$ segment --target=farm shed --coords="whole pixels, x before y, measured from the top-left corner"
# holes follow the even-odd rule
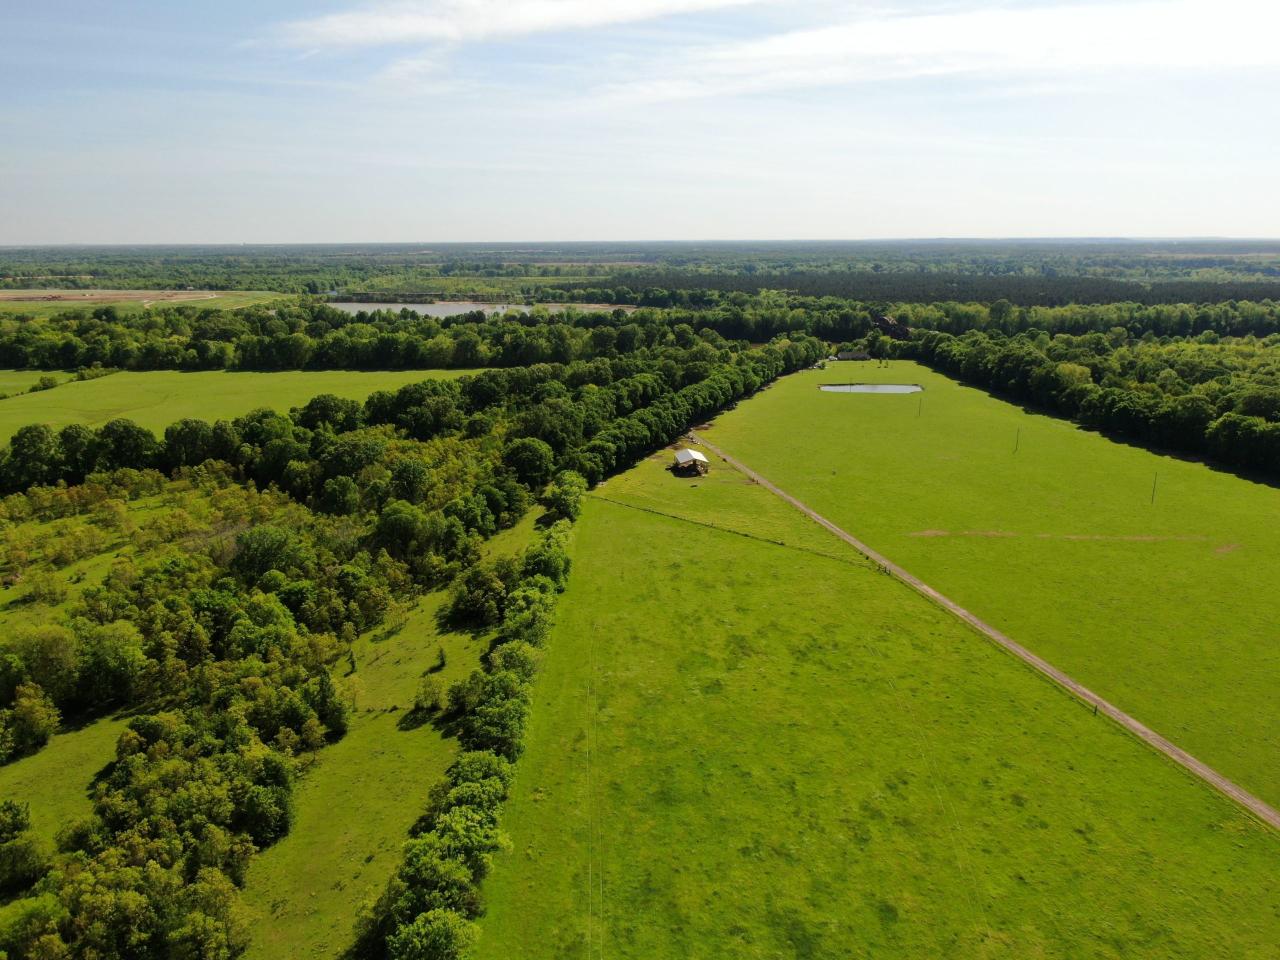
[[[872,359],[870,354],[862,350],[854,351],[842,351],[838,352],[836,359],[843,361],[864,361]]]
[[[673,469],[679,473],[687,473],[706,474],[709,469],[709,461],[701,452],[684,448],[675,451]]]

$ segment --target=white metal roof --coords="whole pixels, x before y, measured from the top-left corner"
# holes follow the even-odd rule
[[[675,452],[675,461],[681,465],[696,462],[708,463],[706,456],[697,451],[683,448]]]

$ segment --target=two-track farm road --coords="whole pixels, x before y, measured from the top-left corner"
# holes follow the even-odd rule
[[[719,457],[731,466],[788,503],[853,547],[893,576],[965,622],[1073,695],[1096,709],[1275,829],[1280,830],[1280,812],[1226,778],[1173,743],[982,620],[827,519],[747,466],[691,431],[689,438]]]

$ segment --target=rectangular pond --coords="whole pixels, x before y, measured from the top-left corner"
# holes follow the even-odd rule
[[[853,383],[848,384],[819,384],[820,391],[838,393],[898,394],[908,394],[920,392],[924,389],[918,384]]]

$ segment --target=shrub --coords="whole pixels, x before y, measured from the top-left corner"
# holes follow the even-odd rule
[[[12,709],[0,712],[0,751],[5,759],[34,752],[44,746],[56,731],[61,721],[60,713],[52,701],[39,686],[33,683],[24,683],[17,687],[15,699]]]
[[[582,496],[586,493],[588,487],[586,479],[579,473],[570,470],[561,472],[547,490],[545,497],[546,506],[558,517],[567,520],[575,520],[580,513]]]
[[[435,909],[421,915],[408,924],[400,927],[388,941],[388,955],[391,960],[460,960],[465,957],[477,939],[478,931],[475,925],[454,911]]]
[[[554,470],[555,458],[552,448],[545,441],[530,437],[521,437],[508,443],[502,454],[504,464],[512,470],[520,481],[534,491],[542,489],[550,479]]]

